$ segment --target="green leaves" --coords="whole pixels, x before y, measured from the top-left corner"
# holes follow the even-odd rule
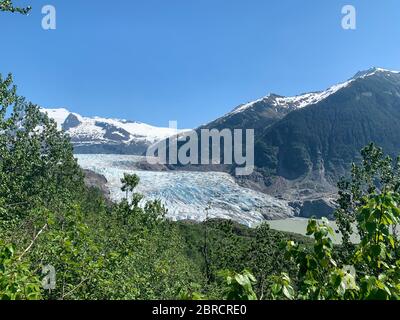
[[[274,276],[273,281],[274,279],[274,283],[272,286],[272,298],[276,300],[282,299],[282,298],[286,299],[291,300],[295,299],[295,291],[293,287],[292,286],[290,277],[285,273],[281,273],[281,275],[279,276]]]
[[[27,14],[31,11],[31,7],[29,6],[24,8],[16,7],[13,4],[12,0],[0,0],[0,11],[4,11],[14,13]]]
[[[342,178],[338,185],[339,191],[339,197],[338,201],[339,207],[335,214],[339,229],[343,237],[343,241],[347,254],[351,254],[352,246],[350,242],[350,235],[354,232],[353,228],[353,224],[357,223],[361,224],[358,230],[360,237],[363,237],[363,232],[373,233],[377,225],[374,224],[374,218],[369,216],[379,214],[378,210],[384,209],[385,214],[382,218],[381,223],[388,225],[393,225],[398,223],[399,210],[398,205],[398,194],[400,186],[400,159],[394,160],[388,156],[384,156],[383,150],[375,145],[371,143],[361,151],[362,161],[360,165],[353,164],[351,174],[351,179]],[[386,194],[384,198],[373,199],[383,193]],[[383,202],[375,205],[377,200]]]
[[[362,236],[360,244],[356,246],[353,254],[349,256],[350,267],[340,268],[338,262],[333,257],[333,244],[330,238],[334,232],[325,218],[322,222],[310,220],[307,229],[307,234],[315,237],[313,252],[302,251],[294,242],[287,242],[287,253],[298,265],[297,281],[299,281],[297,292],[293,293],[283,288],[290,286],[291,281],[286,274],[276,279],[273,288],[274,298],[321,299],[399,299],[400,293],[400,274],[399,245],[397,237],[393,235],[392,230],[399,222],[399,196],[397,192],[384,190],[378,194],[370,188],[371,193],[363,197],[355,211],[359,231]],[[368,171],[377,169],[374,163],[367,161]],[[380,154],[375,152],[375,158]]]
[[[256,282],[255,278],[249,270],[244,270],[243,273],[236,273],[229,271],[221,271],[220,276],[224,278],[226,286],[225,285],[224,294],[226,300],[257,300],[257,296],[253,290],[253,286]]]
[[[68,136],[57,130],[56,124],[45,115],[40,112],[39,107],[25,101],[25,99],[17,95],[15,86],[12,85],[12,78],[10,74],[5,80],[0,79],[0,129],[2,133],[0,137],[0,202],[5,211],[0,212],[3,223],[12,221],[17,222],[25,216],[32,209],[39,206],[43,206],[57,210],[68,205],[74,197],[79,197],[83,189],[83,175],[74,158],[71,144]]]
[[[122,187],[121,189],[124,193],[125,191],[129,192],[132,192],[138,185],[140,181],[140,178],[135,174],[132,175],[128,174],[124,174],[124,178],[121,179]]]
[[[378,195],[371,196],[366,204],[359,209],[357,218],[360,230],[364,235],[355,255],[355,259],[363,268],[367,268],[376,274],[386,269],[390,269],[397,255],[398,240],[392,233],[392,229],[399,223],[398,196],[395,192],[385,192]]]
[[[19,261],[15,257],[15,248],[11,245],[6,245],[0,241],[0,300],[37,300],[41,298],[40,283],[38,277],[31,272],[27,264]]]

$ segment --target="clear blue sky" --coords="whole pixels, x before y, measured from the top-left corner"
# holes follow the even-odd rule
[[[400,70],[400,0],[394,0],[215,0],[30,0],[14,0],[18,4],[31,3],[34,11],[27,17],[0,13],[1,44],[0,49],[0,74],[13,73],[20,92],[30,100],[45,107],[65,107],[82,114],[132,119],[166,127],[169,120],[177,120],[180,128],[194,127],[219,117],[236,106],[272,92],[284,95],[292,95],[325,88],[350,77],[358,71],[374,66]],[[41,7],[46,4],[53,4],[57,10],[57,31],[44,31],[41,27]],[[341,28],[341,7],[346,4],[353,4],[357,10],[357,31],[346,31]]]

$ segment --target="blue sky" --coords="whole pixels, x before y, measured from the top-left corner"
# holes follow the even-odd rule
[[[45,107],[65,107],[75,112],[90,116],[95,115],[130,119],[167,127],[169,120],[177,120],[180,128],[195,127],[221,116],[238,105],[258,98],[271,92],[283,95],[292,95],[326,88],[350,77],[358,71],[374,66],[400,70],[400,2],[396,0],[349,0],[345,1],[295,0],[105,0],[14,0],[17,4],[31,3],[34,11],[27,17],[0,13],[1,44],[0,49],[0,74],[12,72],[20,94]],[[46,4],[53,4],[57,10],[57,31],[44,31],[41,27],[41,7]],[[353,4],[357,10],[357,30],[342,30],[341,25],[341,9],[346,4]]]

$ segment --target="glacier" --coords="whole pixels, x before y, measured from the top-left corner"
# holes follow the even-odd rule
[[[168,138],[182,132],[189,131],[189,129],[185,129],[179,130],[174,128],[158,127],[135,121],[130,121],[123,119],[116,119],[97,117],[84,117],[79,114],[71,112],[65,108],[49,109],[41,108],[40,110],[56,122],[58,130],[62,130],[66,123],[67,119],[72,116],[76,119],[76,123],[65,131],[74,139],[80,140],[93,143],[93,141],[105,142],[112,139],[105,136],[107,130],[103,125],[108,125],[112,130],[110,133],[120,135],[124,143],[128,143],[134,140],[145,141],[150,143],[154,143]],[[126,133],[126,137],[123,133]]]
[[[77,154],[76,157],[80,166],[84,169],[90,170],[105,177],[113,201],[120,201],[126,195],[121,190],[121,179],[125,173],[136,174],[140,177],[140,184],[136,191],[143,194],[146,200],[160,200],[168,210],[167,217],[173,220],[184,220],[205,221],[207,212],[209,218],[217,218],[230,219],[249,226],[254,226],[265,220],[282,219],[293,217],[293,210],[285,201],[277,199],[266,194],[239,186],[233,177],[226,173],[219,172],[157,171],[143,171],[135,168],[135,163],[143,161],[146,157],[127,155],[85,154]]]

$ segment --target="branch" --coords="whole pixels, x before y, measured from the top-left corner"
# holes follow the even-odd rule
[[[86,278],[84,279],[75,287],[67,293],[62,296],[61,299],[62,300],[64,300],[64,298],[71,294],[84,284],[88,279],[89,281],[89,278]]]
[[[3,207],[9,208],[10,207],[15,207],[21,205],[27,204],[28,203],[26,200],[25,202],[21,202],[12,204],[8,204]]]
[[[19,13],[26,15],[27,14],[31,11],[31,7],[29,6],[25,8],[14,7],[12,1],[10,0],[0,0],[0,11],[4,11],[14,13],[16,12]]]
[[[21,261],[24,256],[32,247],[37,239],[40,235],[40,234],[44,232],[44,231],[48,226],[47,222],[43,227],[36,235],[30,244],[24,251],[18,259],[18,261]]]

